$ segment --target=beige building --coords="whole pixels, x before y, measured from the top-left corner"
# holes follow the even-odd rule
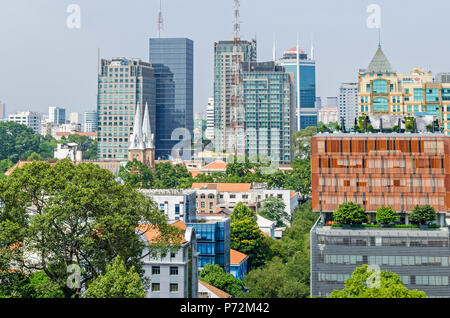
[[[359,115],[399,115],[410,116],[431,115],[436,117],[444,128],[444,132],[450,136],[450,83],[439,83],[433,82],[433,77],[432,72],[424,70],[420,68],[414,68],[410,74],[402,74],[395,71],[386,57],[380,45],[375,55],[367,69],[359,70]]]

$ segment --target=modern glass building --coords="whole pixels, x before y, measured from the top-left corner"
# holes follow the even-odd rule
[[[283,56],[277,63],[280,65],[285,67],[285,71],[293,74],[294,78],[295,96],[295,102],[296,108],[300,107],[299,114],[300,112],[300,121],[297,117],[297,130],[301,130],[311,126],[317,126],[317,110],[315,109],[316,93],[316,68],[315,61],[311,58],[308,55],[305,51],[301,50],[298,51],[298,61],[297,58],[297,46],[289,50],[284,52]],[[300,80],[298,85],[297,83],[297,79],[298,73]],[[299,99],[300,103],[298,107],[298,94],[300,95]]]
[[[154,69],[156,84],[156,122],[155,135],[156,159],[170,159],[174,147],[179,141],[179,136],[187,136],[182,132],[180,133],[176,132],[176,140],[172,140],[172,135],[177,128],[187,129],[192,139],[193,137],[193,41],[186,38],[151,38],[149,42],[150,62]],[[181,157],[187,154],[180,154]]]
[[[85,112],[84,113],[84,131],[87,132],[96,132],[98,129],[98,121],[97,112],[95,111],[87,111]]]
[[[215,151],[220,153],[224,150],[230,150],[229,139],[228,133],[231,126],[231,111],[230,113],[232,90],[233,87],[232,82],[233,64],[244,62],[256,62],[257,54],[256,40],[251,41],[239,40],[236,53],[234,50],[235,42],[233,40],[227,41],[214,42],[214,136]]]
[[[51,106],[50,108],[49,106],[49,122],[57,124],[65,124],[66,122],[66,110],[65,108],[55,107]]]
[[[97,108],[98,120],[98,158],[111,160],[128,161],[128,156],[129,138],[133,131],[133,127],[136,109],[139,103],[142,112],[148,104],[151,126],[153,131],[155,124],[156,88],[155,84],[154,71],[151,65],[138,59],[114,58],[111,60],[102,59],[99,71],[98,82],[98,104]]]
[[[244,84],[244,97],[246,149],[246,155],[251,158],[257,156],[270,158],[273,163],[284,164],[290,164],[292,159],[291,142],[291,137],[296,129],[293,78],[292,74],[286,73],[284,67],[275,65],[275,62],[265,62],[263,63],[242,63],[242,67]]]
[[[225,217],[218,218],[204,217],[194,223],[187,223],[187,226],[191,226],[194,227],[197,234],[197,249],[199,254],[198,261],[199,271],[207,264],[217,264],[223,268],[225,272],[230,273],[230,219]]]

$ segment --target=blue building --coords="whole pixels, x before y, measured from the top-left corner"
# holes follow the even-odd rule
[[[238,279],[243,280],[247,274],[248,260],[249,256],[245,254],[235,250],[231,249],[230,252],[230,272],[234,277]]]
[[[198,261],[198,266],[200,271],[207,264],[217,264],[223,268],[226,273],[230,272],[230,219],[226,217],[201,217],[194,223],[187,223],[187,226],[191,226],[194,227],[197,234],[197,250],[199,254]]]
[[[294,74],[294,85],[296,92],[296,98],[295,105],[296,103],[297,114],[300,114],[300,118],[297,118],[297,130],[301,130],[311,126],[317,126],[317,110],[315,109],[316,93],[316,66],[313,57],[309,57],[305,51],[301,50],[298,51],[298,60],[297,57],[297,47],[296,47],[284,52],[283,58],[278,61],[278,64],[285,67],[285,71]],[[297,83],[297,79],[298,73],[300,80],[298,85]],[[298,93],[299,97],[300,107],[298,104]]]
[[[193,134],[193,41],[186,38],[151,38],[149,42],[150,62],[154,69],[154,74],[156,82],[156,121],[155,146],[156,150],[155,155],[156,159],[170,159],[174,146],[179,142],[180,136],[187,136],[182,131],[176,132],[177,140],[172,140],[172,135],[175,129],[181,128],[188,130],[191,139]],[[180,152],[180,156],[187,155]]]

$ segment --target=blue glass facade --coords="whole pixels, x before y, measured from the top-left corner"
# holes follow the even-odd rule
[[[299,92],[300,96],[300,129],[304,129],[310,126],[317,126],[317,114],[315,111],[314,113],[316,96],[316,68],[314,60],[308,59],[308,55],[305,53],[299,53],[299,72],[297,72],[297,61],[295,51],[292,50],[285,52],[283,58],[278,62],[285,67],[286,72],[292,73],[294,77],[295,97],[296,98],[295,103],[298,108],[297,101],[297,75],[300,74]],[[305,110],[307,114],[303,114]]]
[[[155,145],[155,157],[158,159],[170,159],[172,150],[179,140],[172,140],[172,134],[176,128],[184,128],[188,130],[191,137],[193,136],[193,41],[186,38],[150,38],[150,62],[155,70],[156,90],[156,122]],[[182,134],[177,134],[177,138]]]
[[[194,227],[197,234],[197,250],[199,254],[198,262],[199,270],[203,268],[207,264],[217,264],[223,268],[225,272],[230,272],[230,219],[224,219],[226,220],[213,222],[209,221],[205,223],[189,223],[186,225]]]

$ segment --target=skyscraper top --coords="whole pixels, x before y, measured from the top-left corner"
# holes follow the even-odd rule
[[[375,55],[368,67],[366,71],[368,72],[377,73],[393,73],[395,72],[392,67],[389,61],[382,50],[381,45],[379,45]]]

